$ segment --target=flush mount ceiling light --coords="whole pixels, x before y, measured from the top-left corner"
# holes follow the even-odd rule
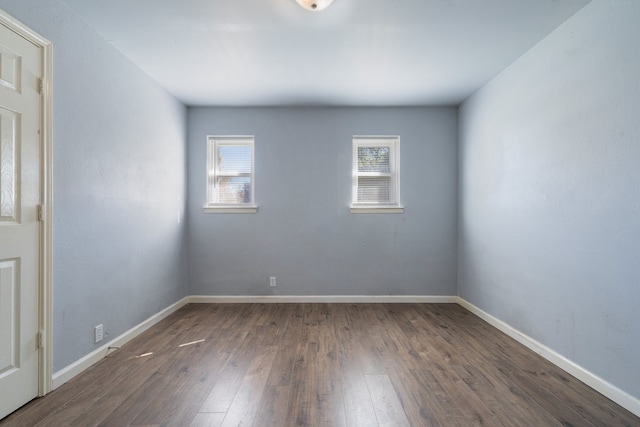
[[[319,11],[324,9],[330,5],[334,0],[296,0],[297,3],[304,8],[311,11]]]

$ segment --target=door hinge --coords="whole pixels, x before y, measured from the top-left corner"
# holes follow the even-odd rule
[[[45,219],[44,205],[40,204],[36,207],[37,216],[37,220],[40,221],[44,221]]]
[[[42,95],[45,91],[44,82],[42,78],[38,78],[37,83],[37,89],[38,93]]]
[[[44,347],[44,333],[41,331],[38,332],[37,341],[37,348],[39,349],[43,349]]]

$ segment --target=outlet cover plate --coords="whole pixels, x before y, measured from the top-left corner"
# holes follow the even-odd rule
[[[103,324],[99,324],[101,325],[96,326],[94,330],[94,333],[95,343],[97,343],[103,340],[104,337]]]

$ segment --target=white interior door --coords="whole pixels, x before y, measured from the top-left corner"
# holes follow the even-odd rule
[[[38,395],[39,345],[38,334],[40,228],[37,211],[41,195],[41,182],[40,105],[39,84],[42,72],[42,60],[41,49],[0,23],[0,397],[0,419]]]

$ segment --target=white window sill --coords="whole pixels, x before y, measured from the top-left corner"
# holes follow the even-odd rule
[[[405,207],[397,206],[350,206],[350,213],[355,214],[398,214],[403,213]]]
[[[254,205],[246,206],[225,206],[221,205],[219,206],[204,206],[203,209],[204,213],[223,214],[253,214],[257,213],[258,207]]]

